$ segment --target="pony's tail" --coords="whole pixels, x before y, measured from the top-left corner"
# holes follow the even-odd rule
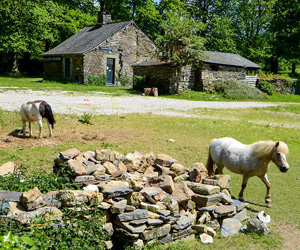
[[[210,147],[209,149],[208,158],[207,162],[206,167],[208,171],[208,175],[211,176],[213,175],[213,166],[214,162],[213,162],[210,151]]]
[[[46,104],[45,107],[45,112],[44,116],[48,121],[51,125],[53,129],[54,127],[54,123],[56,122],[53,115],[51,106],[48,104]]]

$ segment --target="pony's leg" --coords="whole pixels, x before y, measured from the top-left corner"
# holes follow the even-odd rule
[[[223,174],[223,169],[224,167],[220,165],[217,165],[217,167],[215,171],[215,175],[222,174]]]
[[[239,200],[243,202],[244,201],[243,194],[245,189],[247,185],[247,182],[249,178],[249,176],[245,175],[243,175],[243,180],[240,193],[239,194]]]
[[[38,138],[41,138],[43,125],[42,124],[42,119],[38,119],[37,121],[39,126],[39,134]]]
[[[23,136],[25,139],[26,135],[26,121],[22,120],[23,126]]]
[[[52,126],[47,119],[48,128],[49,132],[49,137],[53,136],[52,135]]]
[[[267,190],[267,192],[266,196],[265,201],[268,207],[271,207],[271,195],[270,188],[271,186],[267,176],[267,174],[263,175],[265,176],[259,176],[259,177],[263,182],[266,186]]]
[[[29,127],[30,133],[29,137],[32,137],[32,124],[33,123],[29,122]]]

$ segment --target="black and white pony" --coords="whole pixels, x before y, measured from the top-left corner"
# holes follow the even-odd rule
[[[26,122],[30,123],[29,124],[30,133],[30,137],[32,137],[32,127],[31,123],[35,121],[37,121],[39,126],[39,134],[38,138],[41,138],[42,130],[43,127],[42,122],[43,117],[47,120],[49,132],[49,137],[53,136],[52,135],[52,130],[54,126],[55,120],[53,116],[52,110],[50,105],[45,101],[41,100],[37,100],[32,102],[28,102],[24,104],[22,104],[20,112],[21,117],[23,124],[23,137],[26,137]]]

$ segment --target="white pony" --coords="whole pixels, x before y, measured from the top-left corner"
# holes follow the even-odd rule
[[[237,174],[243,175],[242,187],[239,196],[239,200],[244,201],[243,194],[244,190],[246,187],[248,179],[253,176],[258,176],[266,186],[267,190],[267,194],[265,200],[267,205],[271,207],[271,201],[270,184],[267,175],[268,170],[270,166],[270,161],[274,162],[281,172],[286,172],[290,169],[285,155],[288,154],[288,147],[284,142],[264,141],[258,142],[248,145],[243,144],[232,138],[224,137],[226,138],[214,139],[210,144],[207,164],[207,168],[209,176],[213,175],[213,167],[214,163],[218,166],[214,174],[222,174],[224,167]]]
[[[31,123],[34,121],[37,121],[39,126],[39,134],[38,138],[41,138],[43,124],[42,126],[42,120],[44,117],[47,121],[49,132],[49,137],[53,136],[52,135],[52,128],[54,127],[55,119],[54,119],[51,107],[46,101],[38,100],[32,102],[28,102],[24,104],[22,104],[20,112],[21,117],[23,124],[23,137],[26,137],[26,122],[29,122],[30,136],[31,138],[32,136],[32,127]]]

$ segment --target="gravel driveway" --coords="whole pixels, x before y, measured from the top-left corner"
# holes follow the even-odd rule
[[[272,103],[252,102],[220,102],[190,101],[164,98],[158,97],[160,98],[141,96],[129,96],[113,97],[109,95],[98,93],[91,95],[77,94],[60,91],[43,91],[21,90],[6,90],[1,92],[0,93],[0,108],[4,110],[13,111],[19,111],[21,104],[28,101],[39,100],[45,100],[50,104],[55,114],[56,113],[75,114],[80,115],[86,112],[99,115],[104,115],[136,113],[150,113],[169,116],[193,116],[186,113],[195,109],[207,108],[216,109],[225,109],[260,107],[275,106],[277,105]]]

